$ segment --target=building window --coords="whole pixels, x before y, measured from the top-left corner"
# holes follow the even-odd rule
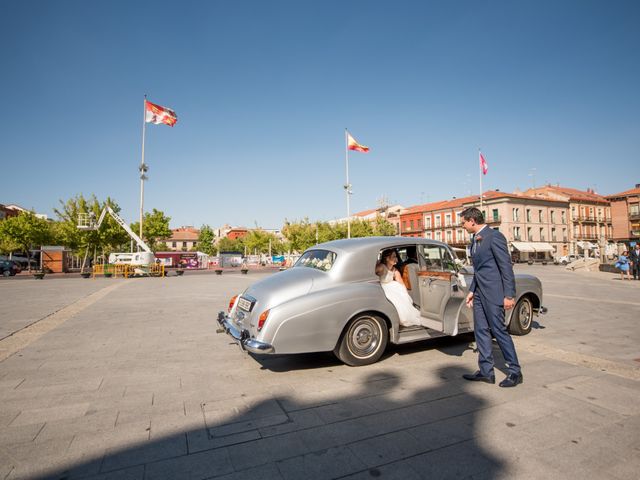
[[[441,239],[441,232],[439,231],[437,231],[435,235],[436,240],[440,241]]]
[[[182,247],[185,248],[187,247],[187,242],[185,241],[182,242]]]
[[[410,220],[410,230],[413,231],[414,229],[414,221],[412,220]]]
[[[550,213],[550,223],[555,223],[555,211],[551,210]]]
[[[540,228],[539,230],[540,236],[540,241],[545,241],[546,239],[544,233],[544,228]]]
[[[563,242],[567,242],[568,240],[567,236],[567,232],[566,228],[563,228],[562,230],[562,234],[563,238],[562,240]]]
[[[562,211],[561,212],[561,220],[562,224],[566,224],[566,214],[564,210]]]
[[[425,216],[425,226],[426,228],[430,228],[431,226],[431,216],[429,215],[430,216]]]
[[[551,240],[555,242],[556,240],[556,229],[554,228],[552,228],[551,233]]]
[[[498,209],[493,209],[492,212],[493,221],[498,221],[499,219],[499,213]]]
[[[526,222],[531,222],[531,213],[530,209],[526,209]],[[514,220],[516,220],[515,217]]]
[[[406,231],[406,221],[402,221],[402,230],[405,231]]]
[[[421,219],[417,219],[417,225],[418,229],[421,229]]]
[[[452,241],[452,232],[451,230],[447,230],[446,233],[446,239],[447,243],[451,243]]]
[[[513,221],[519,221],[519,209],[517,208],[513,208],[512,213],[513,217]]]
[[[177,247],[177,242],[175,241],[172,242],[172,247],[175,248]]]
[[[575,206],[571,206],[571,216],[572,220],[575,220],[576,218],[576,210]]]
[[[458,229],[456,232],[456,242],[461,244],[464,238],[462,229]]]
[[[426,232],[426,237],[427,239],[431,239],[432,237],[432,233],[429,231],[430,232]]]
[[[527,239],[528,241],[532,241],[533,240],[532,235],[532,229],[531,227],[527,227]]]
[[[435,216],[435,227],[437,228],[441,226],[441,214],[439,214]]]
[[[513,230],[514,240],[521,240],[520,231],[520,227],[513,227]]]
[[[544,219],[543,218],[543,210],[538,210],[538,217],[539,217],[538,219],[539,223],[543,223]]]
[[[451,227],[451,214],[446,214],[445,217],[445,226],[449,227],[450,225]]]
[[[194,241],[192,244],[193,247],[196,247],[197,245],[197,241]]]

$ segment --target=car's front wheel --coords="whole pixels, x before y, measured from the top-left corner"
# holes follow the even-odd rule
[[[351,320],[344,331],[340,341],[334,352],[338,358],[346,364],[352,366],[361,366],[374,363],[381,357],[385,350],[388,342],[389,334],[387,326],[384,320],[376,315],[368,314],[362,314]]]
[[[509,332],[514,335],[526,335],[531,331],[533,320],[533,306],[531,300],[526,297],[522,297],[517,303],[512,314],[509,325]]]
[[[3,271],[2,275],[5,277],[9,277],[11,273],[9,270],[4,270],[6,271]]]

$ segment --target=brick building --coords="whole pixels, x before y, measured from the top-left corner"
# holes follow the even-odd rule
[[[569,253],[578,254],[587,254],[592,256],[600,243],[606,244],[613,237],[612,221],[610,203],[605,197],[596,193],[591,188],[585,191],[556,185],[548,185],[528,190],[524,193],[531,196],[560,200],[568,202],[570,223],[569,237]]]
[[[640,242],[640,184],[636,184],[635,188],[605,197],[610,201],[613,232],[612,239],[616,241],[625,243],[636,242]]]
[[[502,232],[507,239],[516,260],[526,261],[531,258],[547,258],[568,253],[569,244],[568,203],[564,201],[496,191],[488,191],[483,194],[483,203],[481,208],[488,226]],[[469,235],[461,226],[461,212],[468,207],[480,207],[480,200],[478,195],[410,207],[401,214],[401,235],[406,236],[418,236],[442,241],[456,247],[465,247],[470,241]]]

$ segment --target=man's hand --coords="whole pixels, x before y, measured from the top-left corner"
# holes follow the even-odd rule
[[[515,299],[513,298],[509,298],[505,297],[504,300],[504,309],[506,310],[510,310],[514,308],[515,304]]]
[[[474,294],[473,292],[469,292],[465,300],[465,303],[468,308],[472,308],[473,306],[473,298]]]

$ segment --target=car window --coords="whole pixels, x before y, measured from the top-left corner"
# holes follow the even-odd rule
[[[449,250],[443,246],[433,245],[422,245],[422,256],[426,264],[426,271],[445,271],[449,272],[455,270],[456,268],[454,260]]]
[[[294,267],[301,267],[314,268],[322,271],[326,271],[330,270],[334,263],[337,255],[333,252],[326,250],[309,250],[302,255],[295,264]]]

